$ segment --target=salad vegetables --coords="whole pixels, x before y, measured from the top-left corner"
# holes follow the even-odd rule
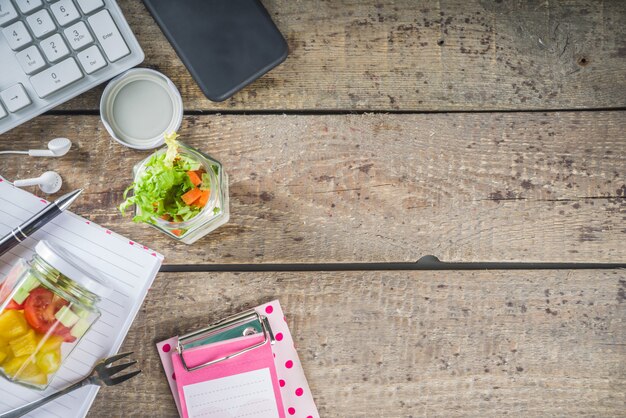
[[[202,165],[198,162],[179,153],[178,134],[172,133],[165,136],[167,151],[163,153],[155,152],[145,164],[145,170],[136,181],[127,188],[124,194],[125,201],[120,205],[120,211],[124,214],[129,206],[136,205],[138,209],[133,221],[137,222],[154,223],[157,218],[172,222],[182,222],[187,221],[199,214],[208,202],[211,194],[211,179]],[[182,231],[173,229],[174,234],[179,235]],[[127,196],[132,189],[133,195]]]

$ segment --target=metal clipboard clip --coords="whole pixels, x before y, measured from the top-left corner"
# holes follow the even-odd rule
[[[269,343],[274,345],[275,339],[267,318],[253,309],[224,319],[207,327],[184,335],[179,338],[176,350],[180,356],[183,366],[188,373],[238,356]],[[233,353],[217,359],[212,360],[194,367],[189,367],[186,363],[184,356],[184,351],[189,349],[206,345],[225,340],[257,334],[263,332],[264,338],[262,341]]]

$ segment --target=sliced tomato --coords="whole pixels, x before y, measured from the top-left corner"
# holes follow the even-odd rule
[[[24,317],[31,327],[38,333],[45,334],[54,326],[53,333],[62,337],[68,342],[72,342],[76,339],[70,335],[70,330],[66,327],[60,324],[54,325],[58,322],[54,315],[63,307],[69,304],[67,301],[45,288],[40,287],[33,290],[24,302]]]
[[[58,324],[58,325],[53,332],[55,334],[62,338],[63,338],[64,342],[68,342],[71,343],[76,341],[76,337],[72,336],[71,333],[71,329],[70,329],[66,327],[61,324]]]
[[[7,306],[6,305],[5,310],[23,310],[24,308],[24,303],[20,304],[18,304],[15,300],[11,300]]]

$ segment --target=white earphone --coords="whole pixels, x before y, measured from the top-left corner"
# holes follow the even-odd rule
[[[53,194],[57,192],[61,189],[62,184],[62,180],[61,176],[57,173],[53,171],[49,171],[44,173],[40,176],[36,178],[17,180],[13,182],[14,186],[18,187],[22,187],[35,185],[39,186],[40,190],[47,194]]]
[[[72,145],[71,141],[67,138],[59,137],[61,138],[56,138],[49,141],[47,150],[36,149],[27,151],[0,151],[0,154],[26,154],[30,156],[37,157],[60,157],[68,153]]]

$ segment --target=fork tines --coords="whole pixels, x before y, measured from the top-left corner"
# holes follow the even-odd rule
[[[126,352],[128,353],[123,353],[112,356],[101,361],[99,367],[95,367],[100,378],[106,385],[110,386],[119,384],[141,373],[141,370],[137,370],[120,376],[114,376],[118,373],[136,364],[137,360],[130,361],[127,363],[116,365],[110,365],[114,362],[120,360],[133,354],[133,352]]]
[[[134,377],[142,372],[141,370],[137,370],[132,372],[125,375],[119,376],[111,379],[111,383],[109,385],[111,386],[119,384]]]
[[[118,354],[107,358],[103,360],[102,361],[103,364],[107,365],[119,360],[125,357],[129,356],[133,354],[132,350],[131,352],[127,352]]]
[[[118,365],[112,366],[107,367],[108,373],[110,377],[132,366],[138,362],[136,361],[132,361],[127,363]]]

